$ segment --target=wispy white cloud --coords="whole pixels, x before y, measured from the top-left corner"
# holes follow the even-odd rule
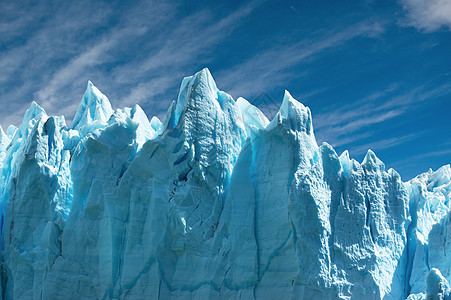
[[[84,40],[89,41],[84,35],[90,30],[97,30],[110,15],[111,11],[107,6],[99,4],[89,4],[82,0],[75,3],[68,3],[64,5],[54,5],[50,2],[42,3],[30,3],[26,4],[18,1],[0,3],[0,41],[4,46],[0,51],[0,92],[2,103],[2,110],[0,114],[2,124],[19,124],[24,113],[32,100],[43,100],[33,98],[37,91],[52,84],[51,76],[58,66],[64,65],[70,57],[78,56],[82,47],[80,42]],[[70,106],[65,100],[69,97],[60,95],[61,108]],[[43,106],[49,111],[53,111],[53,106]],[[83,22],[79,21],[82,15],[84,17]],[[65,90],[70,93],[70,88]],[[24,5],[28,9],[23,9]]]
[[[405,160],[405,161],[410,160],[413,158],[418,159],[422,159],[434,157],[438,157],[439,156],[451,154],[451,149],[444,149],[446,150],[441,150],[425,153],[418,155],[415,156]],[[451,161],[450,162],[451,164]]]
[[[444,157],[449,157],[451,154],[451,149],[443,149],[439,150],[423,153],[407,157],[403,159],[392,162],[392,167],[402,172],[405,172],[409,175],[402,179],[406,181],[426,171],[432,167],[431,163],[433,159]],[[443,165],[451,163],[451,159],[449,159],[443,163],[436,165],[434,169],[437,169]],[[424,169],[420,172],[420,165],[422,165],[421,168]],[[412,173],[412,169],[417,170]]]
[[[157,113],[161,117],[169,105],[172,99],[157,100],[155,96],[167,94],[170,89],[177,91],[177,86],[182,78],[187,75],[186,70],[200,62],[202,67],[209,64],[212,57],[211,52],[213,47],[220,43],[242,23],[263,1],[253,1],[240,7],[229,14],[218,19],[207,10],[203,10],[173,22],[170,30],[164,33],[164,37],[156,51],[151,52],[144,60],[137,60],[132,63],[118,67],[114,74],[114,81],[131,84],[129,93],[121,97],[121,104],[130,105],[137,103],[145,103],[152,100],[152,113]],[[147,78],[143,82],[142,78]]]
[[[273,87],[278,86],[287,81],[291,75],[288,71],[290,68],[300,63],[311,59],[316,55],[328,49],[339,47],[351,39],[358,37],[374,37],[385,31],[385,25],[383,22],[373,21],[375,22],[362,22],[357,24],[353,24],[338,30],[337,29],[319,34],[316,38],[309,40],[303,40],[291,45],[279,45],[264,51],[260,53],[240,64],[223,71],[218,77],[232,95],[239,96],[245,94],[256,94],[265,90],[269,84]],[[252,78],[252,82],[248,81]]]
[[[62,104],[61,93],[61,89],[69,87],[73,89],[72,83],[79,84],[79,81],[86,81],[86,77],[85,72],[112,59],[109,54],[110,50],[119,44],[119,43],[132,35],[140,35],[146,32],[144,28],[133,28],[127,27],[121,29],[115,30],[100,40],[80,54],[74,57],[54,72],[47,84],[37,91],[35,97],[40,100],[44,107],[52,107],[58,104]],[[62,111],[59,113],[69,113],[66,111]]]
[[[371,141],[370,143],[366,143],[352,149],[350,155],[359,155],[364,154],[370,149],[374,151],[382,150],[390,148],[421,137],[428,133],[424,131],[423,132],[419,132],[405,135],[397,137],[392,137],[375,141]]]
[[[391,122],[395,118],[424,104],[429,100],[445,95],[450,94],[451,84],[445,84],[434,88],[430,88],[426,85],[421,86],[402,94],[396,94],[397,90],[397,85],[392,85],[382,91],[374,93],[366,97],[351,103],[343,107],[336,108],[330,107],[331,110],[314,115],[314,125],[317,135],[321,141],[326,141],[336,147],[344,145],[343,140],[348,144],[362,140],[360,132],[378,123]],[[408,139],[401,139],[400,141],[404,142]],[[364,145],[365,148],[371,145]]]
[[[207,11],[201,11],[182,20],[167,37],[163,45],[157,53],[149,56],[145,61],[139,63],[139,72],[145,72],[159,69],[170,64],[184,65],[192,59],[205,54],[214,45],[221,41],[237,27],[243,19],[251,13],[263,1],[253,1],[220,19],[212,20],[213,16]]]
[[[0,57],[0,87],[13,85],[14,89],[0,90],[2,99],[15,99],[19,101],[10,102],[2,112],[2,123],[18,123],[31,100],[35,100],[51,114],[64,114],[68,120],[74,115],[87,80],[91,80],[107,94],[115,107],[131,106],[135,104],[147,105],[148,113],[163,115],[172,99],[168,98],[158,101],[157,96],[168,94],[171,90],[176,97],[177,87],[181,79],[196,62],[202,61],[203,66],[209,63],[212,49],[241,24],[249,14],[264,1],[256,0],[240,6],[236,9],[219,17],[206,9],[189,13],[182,13],[181,4],[164,1],[141,1],[126,9],[118,17],[111,5],[95,7],[86,2],[79,2],[47,13],[48,7],[40,5],[33,16],[42,20],[35,24],[23,13],[17,19],[0,20],[0,24],[11,30],[8,34],[12,38],[23,32],[25,27],[28,35],[24,41],[3,51]],[[20,12],[16,6],[7,4],[4,10],[16,15]],[[21,81],[10,82],[12,78],[20,78]]]
[[[404,21],[404,25],[409,26],[413,26],[421,30],[428,32],[435,31],[444,28],[451,29],[451,0],[400,0],[407,14],[406,20]]]
[[[157,115],[161,118],[166,110],[168,109],[170,99],[163,99],[159,100],[157,96],[165,92],[174,87],[176,80],[171,74],[161,74],[156,78],[152,79],[151,81],[140,83],[136,86],[132,86],[129,93],[122,98],[121,102],[120,102],[122,106],[132,106],[139,103],[147,103],[150,101],[152,102],[151,111],[147,111],[152,115]]]

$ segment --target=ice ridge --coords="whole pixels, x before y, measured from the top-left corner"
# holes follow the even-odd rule
[[[204,69],[194,75],[183,79],[178,97],[171,105],[163,122],[153,116],[150,121],[140,106],[113,110],[107,97],[90,82],[69,128],[63,117],[50,116],[34,101],[28,109],[19,128],[9,126],[6,133],[0,126],[0,193],[1,295],[3,299],[157,299],[179,298],[200,299],[272,299],[276,298],[373,299],[449,299],[451,274],[451,169],[449,164],[404,183],[397,172],[387,168],[371,149],[360,164],[345,151],[339,156],[327,142],[317,146],[310,109],[296,100],[286,90],[278,113],[271,121],[256,107],[243,98],[234,99],[218,88],[209,70]]]

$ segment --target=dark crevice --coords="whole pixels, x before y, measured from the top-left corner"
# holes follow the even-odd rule
[[[7,299],[5,298],[7,283],[8,279],[6,266],[4,261],[2,258],[0,269],[1,277],[1,281],[2,295],[1,293],[2,299]]]
[[[369,198],[367,194],[365,193],[364,199],[365,197],[366,215],[366,226],[369,228],[370,236],[372,242],[374,245],[375,239],[370,218],[371,210]]]
[[[128,168],[127,164],[125,163],[124,163],[121,168],[120,173],[117,179],[116,185],[120,185],[119,184],[124,174]]]
[[[412,273],[413,266],[413,262],[415,255],[417,246],[415,234],[415,231],[417,227],[417,206],[415,200],[409,200],[409,208],[411,215],[412,220],[407,229],[407,238],[406,247],[407,249],[406,268],[404,285],[405,297],[407,297],[411,291],[410,280]]]
[[[189,152],[188,150],[186,153],[175,161],[173,165],[175,166],[178,165],[187,159]]]

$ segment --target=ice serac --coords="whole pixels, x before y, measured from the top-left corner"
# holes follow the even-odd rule
[[[109,101],[105,95],[103,95],[89,80],[85,93],[79,106],[72,122],[72,128],[84,133],[85,132],[91,132],[98,128],[100,128],[107,123],[108,120],[113,113],[113,110]]]
[[[449,165],[446,165],[434,172],[431,170],[416,177],[405,184],[409,192],[413,227],[411,226],[408,234],[410,243],[409,244],[409,291],[414,294],[425,291],[426,285],[425,279],[430,269],[434,267],[440,269],[447,277],[449,281],[451,278],[449,260],[446,259],[446,255],[451,249],[449,244],[445,250],[446,239],[447,217],[450,211],[451,181],[451,169]],[[438,252],[442,254],[437,257]]]
[[[71,167],[74,195],[72,206],[73,213],[68,217],[62,237],[63,248],[62,255],[55,262],[53,269],[58,270],[47,276],[45,295],[63,297],[70,291],[79,297],[105,298],[174,296],[196,290],[194,294],[210,292],[211,285],[206,284],[206,292],[199,288],[212,278],[215,272],[203,273],[218,250],[213,246],[213,235],[218,224],[233,167],[246,137],[240,111],[230,96],[218,90],[207,69],[183,81],[180,95],[167,118],[169,122],[163,134],[145,143],[141,149],[133,146],[139,138],[139,130],[144,121],[136,127],[130,111],[117,111],[109,118],[110,125],[82,139],[75,150],[71,162]],[[161,123],[153,118],[150,128],[160,132]]]
[[[114,112],[108,121],[108,125],[116,124],[122,124],[131,128],[136,132],[133,138],[133,142],[137,144],[137,151],[139,151],[145,142],[156,137],[157,135],[161,133],[161,122],[155,117],[152,118],[152,124],[148,119],[145,113],[139,105],[135,105],[134,107],[130,108],[119,109]]]
[[[386,171],[383,164],[370,149],[361,165],[345,156],[340,157],[340,161],[344,162],[344,174],[343,178],[344,192],[335,216],[334,249],[335,259],[340,268],[345,270],[347,281],[353,284],[349,291],[353,297],[362,298],[377,298],[391,297],[397,300],[405,295],[403,290],[405,274],[406,230],[410,222],[408,211],[408,195],[399,175],[393,170]]]
[[[6,132],[9,139],[12,139],[14,135],[18,128],[17,127],[13,125],[9,125],[7,129],[7,132]]]
[[[451,280],[451,257],[448,255],[451,250],[451,212],[447,212],[449,213],[437,224],[433,226],[429,235],[429,241],[428,262],[430,267],[439,269],[442,273],[445,278],[450,282]]]
[[[223,284],[230,290],[240,290],[243,295],[251,295],[256,298],[335,298],[380,299],[385,297],[404,298],[406,229],[409,223],[407,193],[398,174],[390,169],[387,173],[384,164],[370,151],[361,165],[345,156],[339,158],[331,146],[325,144],[318,148],[314,137],[310,111],[294,99],[287,92],[280,110],[272,122],[265,128],[255,129],[240,154],[231,181],[230,189],[216,238],[220,247],[219,253],[225,257],[227,274]]]
[[[3,299],[234,299],[406,299],[446,299],[449,295],[451,239],[451,215],[450,211],[451,169],[449,165],[420,175],[405,184],[392,168],[387,171],[383,162],[370,149],[361,164],[351,158],[346,150],[339,156],[327,142],[318,146],[315,138],[311,111],[286,91],[279,111],[271,121],[254,106],[241,97],[237,101],[219,89],[207,68],[191,76],[183,79],[178,97],[171,105],[163,122],[154,117],[149,120],[140,106],[114,110],[106,97],[90,81],[70,128],[65,125],[64,117],[49,116],[34,101],[27,111],[19,128],[9,126],[6,134],[0,127],[0,135],[1,289]]]
[[[451,291],[448,282],[442,275],[438,269],[432,268],[428,274],[426,279],[427,289],[427,299],[439,300],[444,299],[449,299],[451,295]]]
[[[7,146],[8,146],[11,141],[7,134],[4,132],[2,127],[0,125],[0,168],[5,156]]]
[[[178,98],[167,114],[167,127],[161,136],[145,144],[141,152],[131,165],[123,179],[117,193],[120,200],[127,208],[123,236],[120,248],[125,255],[121,258],[119,267],[121,275],[115,286],[113,297],[125,296],[134,297],[146,296],[163,298],[189,296],[201,298],[217,297],[223,273],[217,273],[215,261],[220,260],[217,248],[214,243],[214,235],[218,226],[233,169],[246,137],[240,110],[233,99],[227,94],[218,90],[207,68],[183,80]]]
[[[406,300],[446,300],[451,299],[451,290],[448,282],[442,275],[439,269],[433,268],[427,273],[426,279],[426,293],[411,294]]]
[[[25,115],[24,120],[14,137],[7,151],[5,160],[9,164],[3,166],[2,173],[3,183],[1,193],[2,215],[2,236],[3,260],[6,271],[7,283],[3,282],[5,287],[4,294],[5,299],[21,299],[37,297],[42,291],[45,276],[50,269],[54,261],[61,253],[61,243],[59,239],[63,229],[63,220],[69,213],[72,196],[69,168],[70,151],[64,150],[63,141],[61,137],[61,129],[65,126],[64,117],[48,117],[42,108],[33,103]]]
[[[251,104],[244,98],[239,97],[236,102],[240,108],[245,126],[246,130],[248,136],[250,136],[253,128],[263,129],[269,124],[269,120],[267,118],[258,108]]]
[[[119,276],[119,264],[121,260],[120,245],[122,241],[125,208],[115,195],[123,177],[130,165],[147,141],[156,137],[157,133],[153,128],[145,114],[139,106],[130,108],[119,109],[112,113],[108,120],[99,119],[93,123],[86,123],[90,131],[84,131],[84,135],[72,151],[70,170],[72,177],[74,195],[71,208],[72,212],[65,223],[65,229],[60,239],[63,245],[61,254],[54,262],[52,267],[54,271],[47,274],[42,294],[44,298],[66,298],[68,292],[73,293],[73,298],[112,298],[113,287]],[[97,121],[101,126],[96,126]]]

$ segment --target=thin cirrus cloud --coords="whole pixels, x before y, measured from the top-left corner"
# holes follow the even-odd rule
[[[401,172],[407,171],[412,168],[417,169],[417,171],[414,176],[421,172],[426,172],[431,167],[429,166],[422,170],[418,170],[418,165],[418,161],[428,161],[435,158],[440,157],[449,157],[451,154],[451,149],[444,149],[446,150],[441,150],[424,153],[403,159],[393,162],[392,168],[393,166],[397,171]],[[449,165],[449,160],[448,163]]]
[[[130,88],[130,92],[121,97],[121,103],[128,105],[145,102],[159,95],[167,94],[170,89],[176,90],[178,88],[173,84],[178,84],[178,79],[187,75],[183,71],[197,60],[206,65],[210,62],[212,56],[208,51],[220,42],[243,22],[247,16],[263,3],[263,1],[252,1],[220,19],[215,19],[207,9],[186,17],[171,26],[171,30],[165,33],[165,38],[157,51],[149,54],[146,58],[127,65],[116,68],[114,81],[131,84],[138,83]],[[169,105],[167,101],[152,101],[152,111],[158,114],[166,110]],[[150,78],[143,82],[139,82],[139,78]],[[167,65],[172,66],[169,73],[166,69]]]
[[[51,114],[64,114],[70,118],[76,110],[82,91],[82,86],[90,79],[96,84],[101,83],[101,89],[108,95],[112,93],[113,106],[147,105],[151,113],[165,111],[169,105],[169,101],[155,101],[154,97],[176,89],[179,82],[193,62],[200,62],[206,66],[209,62],[209,51],[240,25],[245,18],[264,2],[257,0],[243,5],[219,18],[207,8],[190,13],[182,13],[177,4],[166,2],[140,2],[123,11],[119,15],[107,7],[90,7],[89,3],[80,3],[73,8],[57,9],[46,15],[48,8],[39,6],[35,14],[40,21],[34,24],[26,15],[1,23],[9,28],[16,28],[16,37],[22,32],[26,32],[25,42],[17,45],[11,42],[9,49],[1,52],[0,61],[1,72],[0,77],[2,99],[18,99],[8,103],[1,115],[3,124],[18,124],[24,112],[31,100],[35,100]],[[77,12],[82,7],[89,9],[81,22]],[[16,14],[20,11],[13,5],[7,5],[8,11]],[[14,38],[14,33],[4,38],[10,40]]]
[[[422,132],[414,133],[405,135],[398,137],[394,137],[382,139],[374,142],[363,144],[353,148],[351,152],[352,155],[359,155],[364,154],[370,149],[374,151],[386,149],[402,144],[406,142],[414,140],[427,134],[427,130]]]
[[[407,17],[404,21],[404,25],[412,26],[424,31],[429,32],[435,31],[444,28],[451,30],[451,0],[402,0],[401,2],[407,13]]]
[[[48,84],[41,89],[36,94],[36,98],[44,100],[43,105],[46,106],[54,106],[58,100],[59,101],[58,95],[61,87],[73,82],[77,79],[81,78],[84,71],[89,68],[94,68],[112,59],[108,54],[111,49],[132,35],[142,35],[147,31],[143,28],[127,28],[115,30],[87,49],[82,53],[74,57],[67,63],[63,66],[55,71]]]
[[[423,105],[427,104],[427,100],[449,94],[451,84],[444,84],[435,88],[431,88],[426,85],[421,86],[411,91],[396,95],[398,88],[395,84],[382,91],[374,93],[363,99],[356,101],[349,105],[330,111],[318,114],[314,118],[314,124],[317,136],[321,140],[326,141],[335,147],[347,145],[365,138],[370,138],[373,134],[367,131],[368,127],[379,123],[388,122],[397,117],[414,109],[417,109]],[[367,148],[379,149],[391,147],[411,140],[419,137],[425,133],[419,132],[420,133],[410,134],[400,138],[376,141],[363,145],[353,149],[353,154],[362,154]]]
[[[142,62],[139,62],[139,72],[145,72],[157,70],[169,63],[184,64],[197,55],[201,55],[204,51],[219,42],[236,28],[244,18],[250,14],[256,7],[261,4],[261,1],[253,1],[219,20],[214,20],[213,25],[209,11],[201,11],[191,16],[188,16],[180,22],[173,31],[169,33],[162,47],[156,54],[149,57]]]
[[[149,56],[146,60],[118,68],[116,82],[131,82],[138,74],[142,77],[154,72],[169,62],[176,62],[177,67],[169,74],[162,72],[147,82],[140,83],[132,88],[129,94],[123,97],[121,102],[130,105],[134,103],[138,103],[162,94],[171,89],[177,89],[174,85],[174,77],[180,77],[187,76],[183,72],[185,66],[191,63],[196,56],[207,65],[209,61],[203,56],[206,51],[219,42],[245,19],[262,2],[253,2],[227,16],[210,26],[205,26],[206,14],[202,12],[183,21],[168,34],[169,38],[157,53]],[[328,32],[313,40],[304,40],[291,45],[286,45],[282,48],[277,47],[269,48],[241,63],[221,72],[214,73],[220,87],[225,87],[226,91],[237,98],[244,94],[255,94],[264,90],[267,85],[276,86],[286,83],[289,77],[288,69],[303,60],[309,59],[315,55],[329,48],[335,47],[358,36],[365,36],[372,37],[376,36],[384,31],[384,24],[379,22],[362,22],[332,32]],[[154,102],[153,110],[160,113],[166,109],[169,103]],[[186,31],[188,27],[191,32],[203,32],[203,34],[195,35],[189,35]],[[284,74],[273,78],[272,74]],[[251,77],[253,82],[248,82]]]
[[[0,51],[0,91],[2,103],[2,110],[0,115],[2,124],[19,124],[24,113],[31,101],[35,99],[42,104],[47,100],[33,98],[34,94],[41,89],[52,85],[52,74],[70,57],[79,55],[80,42],[84,40],[83,35],[91,28],[97,29],[101,23],[105,21],[111,12],[107,7],[99,6],[98,11],[86,10],[82,8],[93,7],[82,1],[76,5],[68,4],[63,7],[49,3],[25,4],[19,1],[0,4],[0,28],[8,28],[8,32],[0,34],[0,40],[3,46]],[[79,16],[83,14],[87,16],[83,23],[79,21]],[[60,99],[64,101],[65,95],[60,95]]]
[[[337,47],[354,38],[363,36],[370,37],[375,37],[384,32],[385,28],[385,23],[376,21],[372,22],[365,21],[356,24],[352,24],[338,30],[335,29],[318,35],[314,40],[302,40],[291,45],[285,45],[268,49],[258,54],[237,66],[231,68],[222,72],[218,76],[224,86],[229,87],[228,91],[233,95],[256,94],[266,89],[268,85],[275,87],[287,82],[292,74],[288,71],[290,68],[311,58],[325,50]],[[249,78],[252,78],[252,83],[247,82]]]
[[[74,55],[64,64],[54,70],[47,84],[42,86],[34,95],[44,107],[52,107],[54,111],[51,112],[70,116],[73,115],[79,103],[71,98],[61,100],[61,94],[68,94],[78,98],[82,97],[75,92],[80,84],[80,80],[84,84],[91,77],[100,78],[107,82],[116,75],[105,70],[105,66],[120,64],[123,53],[127,51],[127,46],[132,44],[138,40],[142,39],[147,35],[152,35],[151,30],[161,30],[161,23],[165,23],[173,16],[169,5],[165,2],[155,3],[151,7],[142,3],[129,11],[125,12],[118,24],[107,29],[105,33],[96,36],[87,41],[87,45],[78,55]],[[137,18],[141,20],[143,14],[146,15],[146,22],[135,22]],[[104,91],[109,92],[109,86],[113,90],[114,84],[109,83]],[[123,102],[118,104],[122,106]]]

